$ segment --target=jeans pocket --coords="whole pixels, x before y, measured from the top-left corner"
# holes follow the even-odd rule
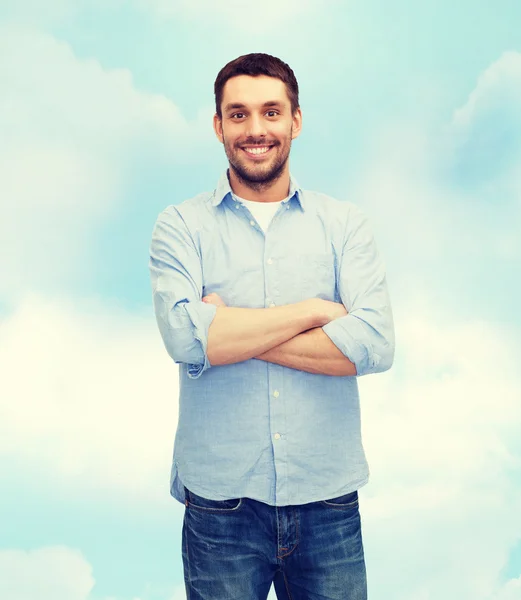
[[[358,506],[358,492],[354,491],[337,497],[321,501],[321,503],[325,506],[337,508],[353,508]]]
[[[242,498],[238,498],[222,500],[215,500],[202,497],[189,490],[185,486],[185,498],[188,503],[187,506],[209,512],[215,511],[219,513],[236,511],[242,504]]]

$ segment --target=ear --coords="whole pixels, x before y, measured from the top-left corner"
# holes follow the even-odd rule
[[[215,133],[217,137],[221,143],[224,143],[222,127],[222,120],[218,117],[217,113],[215,113],[213,119],[213,125]]]
[[[293,116],[293,122],[292,139],[294,139],[299,136],[302,128],[302,112],[300,108],[301,107],[298,107]]]

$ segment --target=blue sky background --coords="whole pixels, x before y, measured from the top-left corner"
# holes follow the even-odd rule
[[[232,0],[215,3],[208,0],[51,0],[44,6],[34,0],[5,0],[0,6],[0,479],[0,597],[9,600],[175,600],[185,599],[180,544],[183,507],[168,495],[170,460],[177,419],[178,370],[165,353],[153,317],[148,270],[148,248],[154,220],[163,208],[214,187],[227,159],[212,131],[213,83],[220,67],[241,54],[258,51],[277,55],[292,67],[299,81],[304,132],[293,144],[290,167],[301,186],[355,202],[368,213],[387,267],[397,331],[397,361],[390,372],[361,379],[364,439],[373,478],[360,494],[371,598],[375,600],[521,600],[521,371],[519,367],[521,240],[521,5],[513,0],[488,3],[440,1],[428,7],[411,1],[267,0],[261,5]]]

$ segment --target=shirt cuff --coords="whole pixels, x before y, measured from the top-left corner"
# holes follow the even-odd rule
[[[367,325],[354,315],[350,314],[331,321],[321,328],[337,347],[349,360],[355,364],[357,376],[360,376],[374,372],[381,358],[373,350],[372,345],[365,329]]]
[[[200,345],[203,361],[202,363],[188,364],[188,377],[194,379],[200,377],[202,373],[211,367],[207,354],[208,338],[208,330],[217,310],[217,306],[199,301],[194,301],[183,304],[193,327],[194,338]]]

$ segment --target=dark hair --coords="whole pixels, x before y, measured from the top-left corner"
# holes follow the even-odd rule
[[[298,84],[296,78],[292,69],[284,62],[278,58],[268,54],[260,53],[252,53],[238,57],[223,67],[218,74],[214,84],[214,88],[217,116],[222,119],[221,105],[222,101],[223,91],[225,84],[230,78],[240,75],[246,75],[255,76],[264,75],[277,78],[284,82],[286,86],[287,93],[291,103],[292,114],[294,114],[299,106],[298,93],[299,95]]]

